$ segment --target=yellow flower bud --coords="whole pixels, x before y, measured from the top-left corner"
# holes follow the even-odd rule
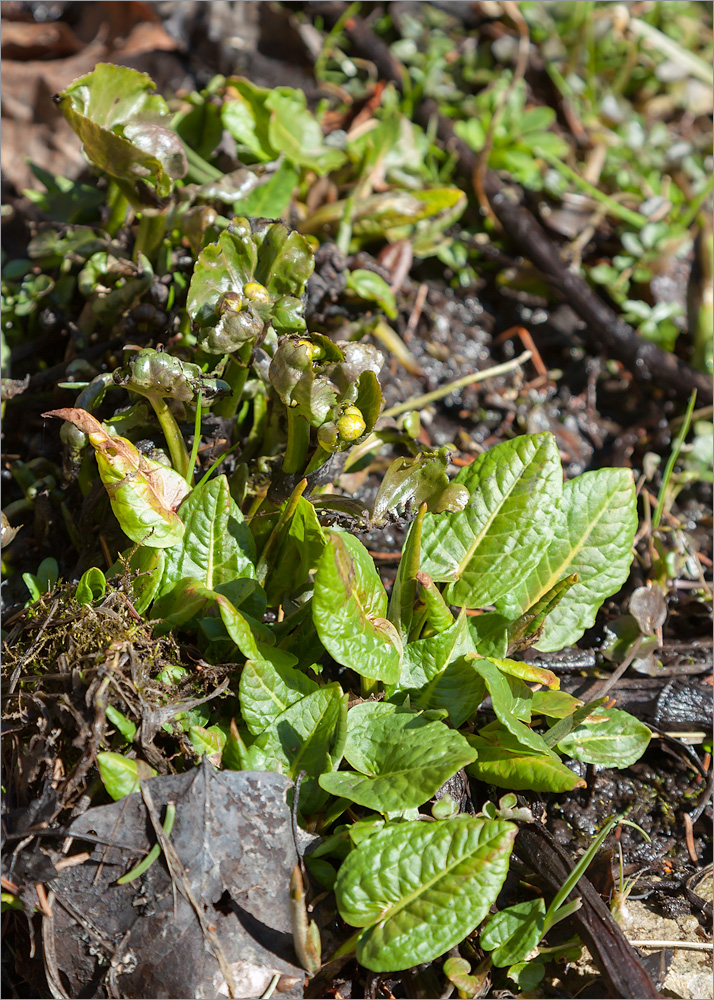
[[[250,282],[245,285],[243,290],[245,295],[249,300],[257,302],[268,303],[270,300],[270,295],[267,289],[262,284],[255,282]]]
[[[344,441],[354,441],[363,435],[366,429],[366,424],[361,411],[356,406],[348,406],[337,422],[337,428],[340,438]]]

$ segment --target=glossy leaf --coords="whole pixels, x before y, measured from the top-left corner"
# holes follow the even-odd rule
[[[296,658],[277,648],[261,648],[262,658],[246,662],[240,677],[240,697],[241,713],[250,732],[257,735],[269,728],[282,713],[305,696],[318,690],[318,684],[304,672],[295,668]]]
[[[461,768],[475,759],[475,755],[463,736],[440,722],[406,708],[386,703],[366,702],[352,708],[348,715],[344,757],[357,771],[344,771],[323,775],[319,783],[326,791],[382,813],[394,812],[419,806],[426,801],[451,777]]]
[[[144,457],[130,441],[121,437],[111,437],[93,415],[81,409],[66,408],[45,412],[43,416],[53,416],[68,421],[87,435],[94,449],[100,476],[109,496],[111,507],[122,529],[131,540],[151,548],[168,548],[180,542],[184,534],[184,524],[176,512],[189,490],[184,478],[175,471]]]
[[[405,647],[402,673],[397,690],[411,692],[412,705],[424,709],[446,709],[453,727],[457,728],[472,715],[485,696],[485,683],[474,668],[472,662],[464,658],[464,654],[473,650],[466,617],[462,615],[449,629],[435,636],[409,643]]]
[[[427,823],[407,822],[378,831],[350,854],[340,869],[335,886],[335,894],[340,915],[350,925],[364,929],[357,939],[356,950],[358,963],[375,972],[399,971],[434,959],[462,941],[482,920],[495,900],[507,874],[510,852],[518,828],[509,822],[460,817],[456,819]]]
[[[154,395],[186,402],[194,400],[200,390],[203,403],[207,404],[213,400],[229,394],[231,390],[229,384],[220,379],[206,377],[198,365],[183,361],[167,353],[148,348],[140,351],[124,366],[116,370],[113,375],[113,383],[148,396]]]
[[[534,646],[543,651],[558,650],[577,641],[586,629],[594,624],[597,610],[606,598],[617,592],[627,578],[632,558],[631,549],[637,525],[635,488],[631,471],[626,469],[600,469],[583,475],[565,484],[554,535],[537,565],[522,583],[499,597],[497,610],[506,614],[518,614],[529,608],[561,579],[577,572],[578,580],[546,618],[541,636]]]
[[[417,586],[416,574],[419,570],[421,551],[421,538],[423,521],[427,508],[426,504],[422,504],[415,520],[410,527],[403,549],[389,601],[388,617],[397,628],[404,641],[411,629]]]
[[[158,772],[142,761],[126,757],[114,752],[99,752],[96,757],[101,779],[107,792],[115,801],[138,790],[140,786],[140,780],[155,776]]]
[[[523,436],[503,443],[480,456],[470,465],[461,470],[453,482],[468,488],[472,498],[462,512],[427,515],[424,521],[422,544],[423,560],[422,569],[435,581],[448,583],[443,595],[448,603],[476,608],[494,603],[526,577],[539,560],[543,549],[552,539],[556,510],[562,492],[562,475],[556,442],[551,433]]]
[[[625,768],[641,757],[651,738],[651,729],[624,710],[612,709],[598,709],[598,716],[606,716],[604,721],[586,721],[577,726],[574,730],[557,744],[560,751],[577,760],[606,767]]]
[[[94,164],[111,176],[132,182],[139,180],[155,184],[159,195],[169,195],[173,179],[183,177],[187,168],[186,156],[179,138],[160,120],[168,116],[169,109],[163,98],[154,93],[155,85],[148,75],[126,67],[100,62],[92,72],[77,79],[58,95],[57,102],[62,113],[82,142],[87,155]]]
[[[479,946],[491,954],[492,963],[497,967],[505,967],[524,960],[529,953],[538,945],[543,935],[545,912],[545,901],[539,897],[506,908],[490,916],[479,936]]]
[[[536,753],[556,758],[556,756],[540,735],[529,728],[518,717],[516,702],[509,679],[500,668],[498,662],[487,658],[480,658],[467,653],[467,658],[472,657],[474,669],[482,676],[491,697],[494,711],[501,724],[522,744]]]
[[[524,790],[551,792],[562,792],[585,786],[585,781],[567,767],[558,757],[535,753],[532,748],[519,742],[500,722],[494,722],[481,729],[477,734],[467,735],[468,742],[478,753],[478,759],[466,769],[469,773],[483,781],[499,787],[517,791]]]
[[[341,762],[345,742],[348,696],[336,682],[319,688],[290,705],[265,729],[247,749],[250,769],[280,771],[295,781],[302,769],[309,775],[301,790],[300,807],[306,814],[320,807],[326,800],[325,794],[317,785],[317,777],[337,768]]]
[[[387,597],[369,553],[357,539],[344,532],[334,530],[328,533],[328,543],[320,559],[315,577],[313,604],[313,618],[320,638],[327,650],[337,662],[354,670],[360,675],[393,684],[399,680],[402,661],[402,643],[394,626],[386,619]]]
[[[370,270],[356,269],[348,272],[346,286],[348,290],[354,293],[357,297],[367,301],[377,303],[385,314],[391,319],[395,319],[398,314],[394,295],[386,281],[381,276]]]
[[[107,582],[103,572],[97,567],[90,567],[81,577],[75,592],[75,600],[81,604],[90,604],[95,600],[102,598],[106,592]]]
[[[219,476],[196,487],[181,506],[181,517],[186,529],[182,542],[167,551],[160,590],[160,594],[164,594],[184,578],[198,579],[209,590],[238,578],[254,578],[255,545],[239,508],[231,496],[227,478]]]
[[[286,535],[275,558],[273,573],[269,574],[265,584],[268,602],[271,607],[281,604],[286,595],[291,595],[307,581],[310,571],[315,569],[326,544],[326,538],[312,504],[302,496],[298,499],[296,509],[290,521]]]

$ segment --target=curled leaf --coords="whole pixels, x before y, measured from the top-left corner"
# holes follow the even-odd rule
[[[112,509],[123,531],[132,541],[155,548],[167,548],[180,542],[184,533],[184,526],[176,511],[189,490],[184,478],[171,469],[145,458],[130,441],[121,437],[111,437],[97,419],[83,409],[63,408],[44,412],[44,417],[55,417],[69,422],[86,434],[94,449],[101,479],[108,493]]]

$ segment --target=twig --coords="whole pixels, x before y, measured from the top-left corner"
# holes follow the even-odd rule
[[[531,357],[531,351],[526,351],[518,357],[509,361],[463,377],[446,384],[433,391],[406,401],[389,408],[382,413],[381,417],[393,417],[410,410],[417,410],[429,404],[447,396],[452,392],[465,387],[508,372],[526,363]]]
[[[635,940],[629,942],[633,947],[653,949],[666,948],[700,951],[712,951],[714,948],[714,943],[709,942],[680,941],[667,939],[657,940]]]

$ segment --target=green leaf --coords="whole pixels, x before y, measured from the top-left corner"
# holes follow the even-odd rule
[[[103,572],[98,567],[90,567],[82,576],[77,586],[75,593],[75,600],[81,604],[90,604],[95,600],[103,597],[106,592],[107,582]]]
[[[226,735],[219,727],[214,725],[208,728],[197,726],[191,726],[188,731],[188,737],[193,747],[197,754],[212,756],[216,754],[221,754],[226,743]]]
[[[354,670],[360,675],[393,684],[399,680],[402,661],[402,644],[396,629],[386,618],[387,596],[368,552],[358,540],[345,532],[334,530],[328,533],[328,543],[320,559],[315,577],[313,604],[313,618],[320,638],[327,650],[337,662]]]
[[[136,725],[132,722],[121,712],[112,706],[107,704],[106,711],[107,719],[112,723],[128,743],[132,743],[137,731]]]
[[[537,715],[543,715],[549,718],[562,719],[573,713],[579,707],[583,705],[582,701],[563,691],[555,690],[545,691],[541,690],[533,693],[532,700],[532,714]]]
[[[285,87],[277,87],[269,91],[264,103],[271,112],[269,127],[269,135],[272,146],[283,154],[287,160],[298,166],[314,170],[319,176],[339,168],[344,162],[346,158],[343,152],[325,144],[321,128],[312,114],[306,107],[306,99],[303,92]]]
[[[467,653],[467,658],[472,657],[474,669],[482,676],[492,700],[493,709],[498,719],[507,730],[522,744],[538,754],[543,754],[550,757],[557,757],[540,735],[530,729],[519,720],[517,701],[514,697],[509,678],[503,671],[498,661],[487,658],[479,658]]]
[[[272,608],[281,604],[286,596],[294,594],[307,580],[311,570],[315,569],[326,544],[325,536],[312,504],[302,496],[298,499],[297,506],[288,526],[287,534],[282,543],[275,558],[274,570],[269,574],[265,584],[268,603]]]
[[[166,125],[160,124],[161,118],[167,119],[169,109],[163,98],[154,93],[156,86],[148,75],[126,67],[101,63],[91,72],[77,79],[58,95],[57,102],[62,113],[82,142],[86,154],[95,165],[111,176],[134,183],[140,180],[155,184],[159,195],[164,197],[170,193],[173,179],[183,177],[187,169],[186,156],[180,140]]]
[[[346,288],[354,293],[357,297],[370,302],[376,302],[390,319],[395,319],[398,314],[395,297],[386,281],[379,275],[372,271],[363,269],[356,269],[348,272],[346,283]]]
[[[499,723],[495,722],[481,729],[478,734],[467,736],[468,742],[478,753],[478,759],[467,768],[468,773],[485,782],[514,791],[523,790],[550,792],[566,792],[578,787],[585,787],[585,781],[568,768],[558,757],[535,754],[530,747],[522,744]]]
[[[275,219],[281,218],[289,204],[298,181],[298,174],[285,160],[266,182],[261,184],[246,197],[235,202],[233,206],[234,215],[249,217],[259,217]]]
[[[564,485],[554,535],[532,572],[518,585],[498,596],[497,611],[512,617],[527,610],[560,581],[575,573],[579,578],[548,615],[544,623],[542,634],[534,646],[541,651],[558,650],[577,641],[586,629],[594,624],[597,611],[604,600],[618,591],[627,578],[632,558],[631,550],[637,523],[635,487],[631,470],[614,468],[588,472]]]
[[[479,945],[486,951],[492,952],[491,958],[495,967],[504,967],[522,961],[539,943],[543,934],[544,920],[546,908],[544,900],[540,897],[508,907],[489,917],[479,936]]]
[[[597,709],[598,716],[606,715],[606,721],[586,721],[579,725],[557,744],[560,751],[579,761],[608,767],[623,768],[632,764],[641,757],[651,738],[651,729],[624,710],[612,709]]]
[[[416,575],[419,570],[421,551],[421,538],[423,521],[427,508],[425,502],[420,508],[416,518],[410,527],[402,552],[389,602],[388,617],[397,628],[403,640],[407,638],[411,629],[417,586]]]
[[[366,702],[352,708],[347,717],[347,738],[344,751],[345,759],[360,773],[343,771],[320,776],[320,785],[326,791],[382,813],[394,812],[418,806],[429,799],[441,786],[461,768],[476,758],[464,737],[439,721],[434,721],[419,713],[387,703]]]
[[[475,670],[471,661],[464,658],[463,654],[473,651],[466,616],[462,614],[456,622],[447,630],[434,636],[407,644],[404,651],[404,663],[397,691],[412,691],[412,705],[424,709],[446,709],[453,727],[459,728],[474,712],[485,696],[485,683]]]
[[[86,434],[94,449],[101,479],[107,491],[112,509],[123,531],[133,541],[153,548],[168,548],[180,542],[184,534],[184,525],[176,511],[189,489],[183,476],[171,469],[145,458],[130,441],[121,437],[111,437],[100,423],[89,413],[83,409],[64,408],[46,412],[42,416],[54,416],[69,422]]]
[[[302,671],[295,669],[296,658],[279,648],[261,648],[262,659],[248,660],[243,669],[240,680],[240,697],[241,713],[249,731],[256,736],[272,725],[281,714],[308,694],[318,690],[318,684]]]
[[[108,793],[115,801],[127,795],[139,790],[141,780],[155,776],[158,772],[142,761],[129,758],[113,752],[99,752],[96,757],[101,779]]]
[[[443,594],[447,603],[476,608],[494,603],[528,576],[553,534],[556,511],[562,488],[562,474],[555,437],[549,433],[522,436],[503,443],[478,457],[473,464],[461,470],[453,482],[466,487],[472,495],[464,511],[425,516],[422,536],[423,570],[435,581],[449,583]]]
[[[343,753],[346,729],[348,694],[343,693],[339,684],[333,683],[320,688],[290,705],[284,712],[274,718],[271,724],[248,748],[252,768],[280,771],[295,781],[301,770],[306,770],[308,777],[301,792],[301,809],[307,814],[323,805],[327,798],[316,784],[317,777],[338,767]]]
[[[151,619],[161,619],[160,625],[155,626],[157,634],[164,634],[189,622],[208,606],[209,607],[215,602],[229,636],[246,658],[260,658],[260,654],[251,625],[226,596],[204,586],[200,580],[185,578],[164,594],[154,604],[151,611]],[[252,627],[260,630],[261,640],[270,642],[272,638],[268,630],[259,623],[253,622]]]
[[[513,823],[464,817],[429,823],[407,822],[378,831],[360,847],[352,852],[340,868],[335,886],[337,905],[342,918],[350,925],[364,929],[357,939],[356,950],[358,963],[375,972],[399,971],[434,959],[462,941],[482,920],[495,900],[507,874],[510,854],[517,830]]]
[[[255,545],[238,506],[232,498],[226,476],[222,475],[196,487],[181,505],[180,515],[186,530],[182,542],[167,551],[159,595],[164,594],[184,578],[196,578],[209,590],[238,578],[255,578]]]

